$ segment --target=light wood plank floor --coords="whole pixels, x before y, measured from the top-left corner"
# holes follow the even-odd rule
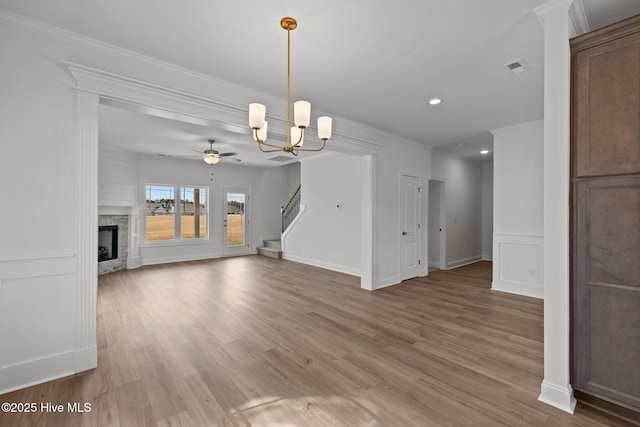
[[[91,403],[91,412],[80,414],[0,414],[0,425],[5,426],[289,426],[531,426],[605,426],[626,425],[580,404],[573,416],[537,401],[543,372],[542,301],[490,291],[491,264],[483,262],[449,271],[441,271],[372,293],[360,289],[358,278],[282,260],[251,256],[146,267],[106,275],[99,278],[98,309],[99,362],[95,370],[0,396],[0,402]]]

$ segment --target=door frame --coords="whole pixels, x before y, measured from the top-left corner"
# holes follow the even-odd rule
[[[223,198],[222,209],[222,248],[223,256],[231,256],[246,255],[250,253],[252,248],[251,239],[251,194],[250,189],[230,188],[223,188],[222,194]],[[227,195],[230,193],[241,193],[245,194],[245,245],[239,246],[227,247]]]

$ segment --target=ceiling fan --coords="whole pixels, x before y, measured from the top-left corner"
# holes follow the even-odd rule
[[[220,159],[224,157],[228,157],[237,155],[237,153],[233,152],[224,153],[220,153],[216,150],[213,149],[213,144],[215,141],[215,139],[209,139],[210,149],[204,150],[203,155],[203,159],[206,163],[211,164],[217,164],[220,160]],[[242,160],[234,158],[230,159],[240,162]],[[200,152],[197,150],[191,150],[193,151]]]

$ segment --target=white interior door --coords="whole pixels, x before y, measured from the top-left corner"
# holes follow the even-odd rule
[[[224,256],[241,255],[249,253],[250,248],[249,227],[250,223],[249,206],[249,192],[246,190],[224,189],[223,203],[224,251]]]
[[[420,195],[419,180],[417,177],[401,175],[400,184],[400,230],[401,234],[400,238],[401,258],[401,280],[404,280],[419,276],[419,258],[420,254],[419,245],[420,211]]]

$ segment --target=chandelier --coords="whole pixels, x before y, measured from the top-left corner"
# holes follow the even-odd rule
[[[318,138],[322,140],[322,146],[318,148],[303,147],[305,130],[309,125],[310,121],[311,105],[308,101],[298,101],[294,103],[294,122],[295,126],[291,126],[291,115],[290,82],[291,78],[290,65],[290,33],[298,27],[295,19],[290,17],[283,17],[280,23],[281,27],[287,31],[287,139],[285,145],[279,145],[267,142],[267,132],[268,124],[266,120],[266,109],[265,105],[254,103],[249,104],[249,120],[250,126],[253,130],[253,137],[261,151],[266,152],[284,151],[297,156],[300,151],[320,151],[324,149],[327,141],[331,136],[332,130],[332,118],[324,116],[317,119]]]

